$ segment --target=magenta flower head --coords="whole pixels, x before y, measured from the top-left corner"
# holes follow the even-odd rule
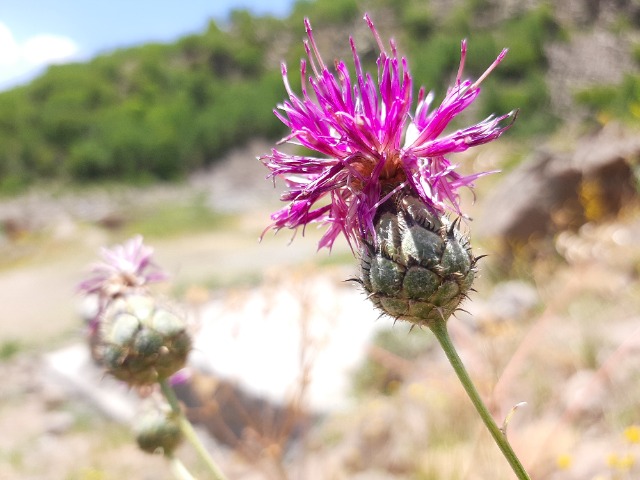
[[[512,124],[516,112],[496,117],[491,116],[477,124],[443,136],[443,131],[454,118],[472,104],[480,92],[479,84],[501,61],[507,52],[503,50],[482,76],[474,81],[461,79],[466,55],[466,41],[462,42],[460,66],[456,80],[439,106],[432,108],[433,94],[426,95],[424,87],[419,90],[415,112],[411,112],[413,84],[406,59],[398,57],[395,42],[390,41],[390,54],[386,51],[371,19],[364,15],[379,47],[377,82],[369,73],[364,73],[353,39],[350,40],[355,70],[353,79],[344,61],[337,61],[334,74],[326,66],[317,48],[309,20],[304,20],[308,39],[305,43],[308,61],[301,61],[302,93],[299,97],[292,90],[288,82],[286,64],[281,67],[288,98],[274,114],[292,131],[282,142],[301,145],[319,153],[322,157],[289,155],[276,149],[260,158],[271,171],[271,176],[284,178],[288,188],[281,198],[289,205],[272,215],[272,229],[286,227],[294,229],[314,222],[329,226],[318,247],[330,248],[341,232],[352,246],[360,246],[363,240],[375,235],[374,219],[380,204],[401,190],[412,193],[434,212],[450,211],[461,215],[457,190],[461,187],[472,187],[474,180],[487,172],[465,176],[458,174],[447,156],[496,139]],[[307,71],[310,66],[311,72],[307,82]]]
[[[123,243],[110,248],[103,248],[101,254],[103,261],[95,264],[92,269],[90,276],[79,285],[79,290],[87,294],[95,293],[112,297],[129,290],[140,288],[148,284],[166,280],[169,276],[155,264],[152,259],[154,252],[153,248],[145,245],[142,236],[138,235]]]
[[[142,236],[137,235],[124,243],[110,248],[102,248],[101,255],[104,261],[94,264],[88,277],[78,285],[78,290],[87,295],[94,294],[98,296],[101,311],[105,304],[118,297],[128,293],[138,293],[149,284],[164,281],[169,276],[153,262],[153,248],[145,245]]]
[[[291,131],[283,140],[317,152],[320,156],[292,155],[275,149],[259,159],[271,170],[271,176],[283,178],[288,188],[281,198],[289,204],[272,215],[274,229],[304,227],[312,222],[328,226],[318,246],[331,248],[338,236],[343,233],[351,247],[359,252],[361,271],[359,280],[376,306],[391,316],[424,325],[448,318],[466,296],[474,279],[476,259],[472,254],[467,237],[459,229],[459,221],[450,222],[447,213],[462,216],[458,191],[461,187],[472,187],[475,180],[489,171],[462,176],[447,156],[494,140],[512,125],[517,112],[489,117],[474,125],[449,133],[443,133],[453,119],[471,105],[480,93],[480,84],[506,55],[505,49],[477,80],[462,80],[467,43],[462,41],[460,66],[455,81],[438,106],[432,106],[434,95],[418,89],[416,107],[412,112],[413,82],[406,59],[398,56],[395,43],[390,41],[390,53],[386,51],[371,19],[365,14],[365,19],[378,45],[377,79],[364,72],[353,39],[350,40],[355,70],[353,77],[344,62],[338,60],[332,73],[318,51],[309,20],[304,20],[308,39],[304,44],[308,59],[301,62],[301,95],[295,94],[289,85],[286,66],[281,67],[288,98],[274,113]]]

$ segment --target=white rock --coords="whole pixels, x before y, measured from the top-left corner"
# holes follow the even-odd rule
[[[84,344],[78,344],[44,355],[43,382],[53,382],[67,389],[70,394],[84,399],[104,413],[108,417],[121,423],[130,423],[136,414],[139,401],[137,395],[122,383],[106,375],[102,369],[95,365],[90,357],[88,346]]]
[[[236,382],[247,391],[279,403],[285,402],[294,394],[303,374],[304,364],[308,369],[307,401],[314,410],[325,411],[346,406],[349,399],[350,373],[364,357],[366,348],[375,330],[388,323],[374,322],[378,316],[372,305],[356,287],[343,284],[339,285],[323,277],[312,277],[299,282],[288,280],[248,292],[236,302],[222,299],[211,302],[202,311],[201,329],[196,339],[192,361],[201,370],[214,372],[222,377]]]

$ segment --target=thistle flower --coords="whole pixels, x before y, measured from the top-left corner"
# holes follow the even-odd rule
[[[457,173],[447,156],[496,139],[511,126],[516,116],[516,111],[496,117],[492,115],[477,124],[443,135],[450,122],[477,99],[481,83],[506,55],[506,48],[477,80],[461,80],[467,49],[465,40],[461,45],[461,59],[456,79],[439,106],[430,108],[435,95],[419,88],[415,112],[411,114],[413,83],[406,58],[399,57],[393,39],[387,52],[370,17],[365,18],[379,48],[377,80],[363,70],[354,41],[350,39],[355,69],[353,80],[343,60],[336,62],[334,75],[326,66],[318,50],[309,20],[305,20],[307,61],[301,61],[302,96],[296,95],[289,85],[286,66],[282,64],[282,73],[288,98],[274,113],[292,132],[281,141],[303,146],[325,156],[321,158],[286,154],[276,149],[260,158],[271,171],[271,177],[283,177],[289,189],[281,196],[289,205],[272,215],[274,229],[303,227],[312,222],[329,226],[318,246],[331,248],[340,233],[344,234],[351,247],[359,250],[361,266],[361,283],[376,306],[393,317],[424,325],[448,318],[467,295],[474,278],[476,260],[471,251],[468,239],[445,214],[452,213],[462,216],[458,192],[461,187],[472,187],[477,178],[490,172],[482,172],[465,176]],[[312,73],[306,82],[308,65]]]
[[[516,111],[496,117],[491,116],[472,126],[441,136],[448,124],[474,101],[480,92],[479,84],[502,60],[507,50],[502,51],[481,77],[474,81],[461,79],[466,55],[466,41],[462,42],[460,67],[455,81],[438,107],[431,109],[434,95],[420,87],[415,113],[411,114],[413,83],[406,58],[398,56],[394,40],[390,41],[390,55],[386,50],[370,17],[364,16],[379,48],[377,83],[370,74],[363,71],[354,41],[350,39],[355,71],[353,80],[343,60],[336,62],[334,74],[325,64],[318,50],[309,20],[304,19],[308,39],[305,44],[308,61],[301,61],[302,96],[295,95],[288,83],[286,64],[282,64],[282,73],[288,98],[274,113],[292,132],[281,141],[304,146],[325,156],[321,158],[286,154],[274,148],[271,153],[260,158],[271,171],[271,177],[283,177],[289,189],[281,197],[289,205],[272,215],[271,227],[277,230],[284,227],[294,229],[315,222],[328,225],[327,229],[318,246],[331,248],[336,238],[343,233],[352,247],[361,247],[363,239],[376,236],[374,221],[379,207],[388,199],[402,190],[417,197],[435,213],[452,212],[461,215],[457,190],[461,187],[472,187],[474,180],[488,172],[463,176],[455,171],[456,166],[449,161],[446,156],[496,139],[513,123]],[[310,66],[311,72],[307,81],[307,70]]]
[[[97,307],[88,320],[88,339],[92,357],[99,363],[105,363],[105,351],[104,344],[107,326],[101,325],[109,319],[107,314],[110,306],[120,300],[145,294],[147,285],[167,279],[168,275],[152,262],[153,249],[143,243],[143,237],[139,235],[132,238],[123,244],[100,250],[103,261],[94,264],[89,276],[78,285],[78,290],[85,295],[97,295],[98,303]]]
[[[137,235],[121,245],[117,245],[109,249],[103,247],[101,254],[103,261],[94,265],[89,277],[78,285],[78,290],[85,294],[96,294],[102,299],[113,299],[125,293],[141,289],[149,284],[166,280],[169,276],[152,262],[154,249],[143,244],[143,236]]]
[[[321,154],[326,158],[286,154],[276,149],[261,158],[273,177],[283,177],[289,188],[282,197],[289,205],[272,215],[272,229],[297,228],[314,222],[329,225],[318,247],[331,247],[341,232],[352,247],[358,246],[361,270],[360,282],[375,306],[392,317],[428,327],[435,335],[480,416],[517,477],[522,480],[530,478],[510,445],[503,429],[499,428],[477,392],[448,334],[447,321],[471,288],[477,259],[473,256],[467,236],[460,231],[458,221],[449,221],[446,212],[462,215],[457,191],[461,187],[472,187],[474,180],[488,172],[462,176],[445,156],[497,139],[515,120],[516,112],[486,119],[472,126],[441,136],[448,124],[477,98],[481,82],[502,60],[507,50],[502,51],[485,72],[475,81],[461,79],[466,53],[466,42],[462,42],[460,67],[455,81],[438,107],[430,109],[434,96],[419,90],[415,113],[410,113],[413,86],[406,59],[398,57],[395,42],[390,42],[391,55],[387,53],[369,15],[364,16],[379,47],[377,82],[363,71],[354,42],[350,40],[355,70],[353,82],[343,61],[336,62],[334,75],[326,66],[317,48],[309,21],[305,20],[307,36],[305,47],[312,74],[309,78],[310,92],[306,82],[307,61],[301,62],[302,96],[294,94],[288,82],[286,65],[281,66],[288,98],[275,113],[292,132],[282,141],[301,145]]]
[[[141,293],[147,285],[166,280],[169,276],[155,264],[152,259],[154,251],[152,247],[144,245],[142,235],[137,235],[124,243],[110,248],[102,248],[101,253],[103,261],[94,264],[88,277],[78,285],[78,291],[86,295],[98,295],[98,308],[90,322],[90,334],[95,333],[101,315],[109,303],[113,300],[129,293]]]

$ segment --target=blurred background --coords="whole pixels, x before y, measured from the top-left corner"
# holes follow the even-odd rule
[[[526,401],[509,423],[509,437],[535,479],[628,479],[640,477],[640,321],[638,176],[640,161],[640,3],[636,0],[513,1],[509,0],[326,0],[138,2],[4,1],[0,6],[0,293],[0,479],[171,479],[161,460],[136,451],[127,428],[139,401],[92,370],[84,340],[85,305],[74,289],[102,248],[140,233],[156,251],[156,260],[173,278],[158,290],[192,317],[198,337],[192,381],[180,394],[231,478],[444,479],[512,478],[429,333],[377,315],[356,286],[343,281],[358,275],[357,262],[343,239],[329,252],[316,250],[321,231],[267,233],[258,241],[279,203],[280,183],[275,188],[258,158],[287,133],[272,111],[285,97],[279,62],[286,61],[294,91],[299,88],[298,64],[303,55],[304,17],[310,18],[324,61],[351,57],[348,38],[351,34],[369,71],[374,72],[377,47],[362,16],[369,11],[384,41],[392,36],[408,62],[416,87],[423,85],[441,99],[457,73],[461,38],[469,41],[464,77],[478,77],[505,46],[509,55],[483,84],[479,99],[452,128],[474,123],[489,115],[521,109],[514,127],[498,141],[452,159],[466,172],[501,170],[479,180],[474,194],[462,192],[474,253],[483,256],[476,291],[449,325],[466,363],[497,418],[505,418],[515,403]],[[102,401],[115,389],[116,399]]]

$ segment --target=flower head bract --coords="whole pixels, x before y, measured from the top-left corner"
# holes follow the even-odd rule
[[[288,98],[274,113],[291,131],[282,141],[303,146],[318,153],[320,157],[288,154],[276,149],[260,158],[271,171],[271,176],[284,178],[288,188],[281,197],[288,205],[272,215],[274,229],[303,227],[310,223],[324,224],[328,227],[318,247],[330,247],[342,232],[352,247],[374,233],[374,219],[377,209],[383,202],[401,189],[409,189],[435,212],[451,211],[460,215],[458,188],[472,187],[475,180],[488,172],[462,176],[446,156],[497,139],[514,121],[516,112],[490,117],[472,126],[442,136],[449,123],[475,100],[480,91],[479,84],[504,58],[506,50],[502,51],[484,74],[474,81],[461,79],[466,55],[466,42],[462,41],[460,66],[454,85],[450,87],[440,105],[432,109],[433,95],[420,87],[415,112],[411,112],[413,83],[406,58],[398,56],[394,40],[390,41],[390,54],[386,50],[370,17],[364,16],[379,48],[377,79],[364,72],[354,41],[350,39],[355,71],[353,78],[344,61],[336,61],[334,73],[325,64],[318,50],[309,20],[305,18],[307,60],[301,60],[301,96],[294,93],[288,81],[286,64],[282,64],[282,73]]]

